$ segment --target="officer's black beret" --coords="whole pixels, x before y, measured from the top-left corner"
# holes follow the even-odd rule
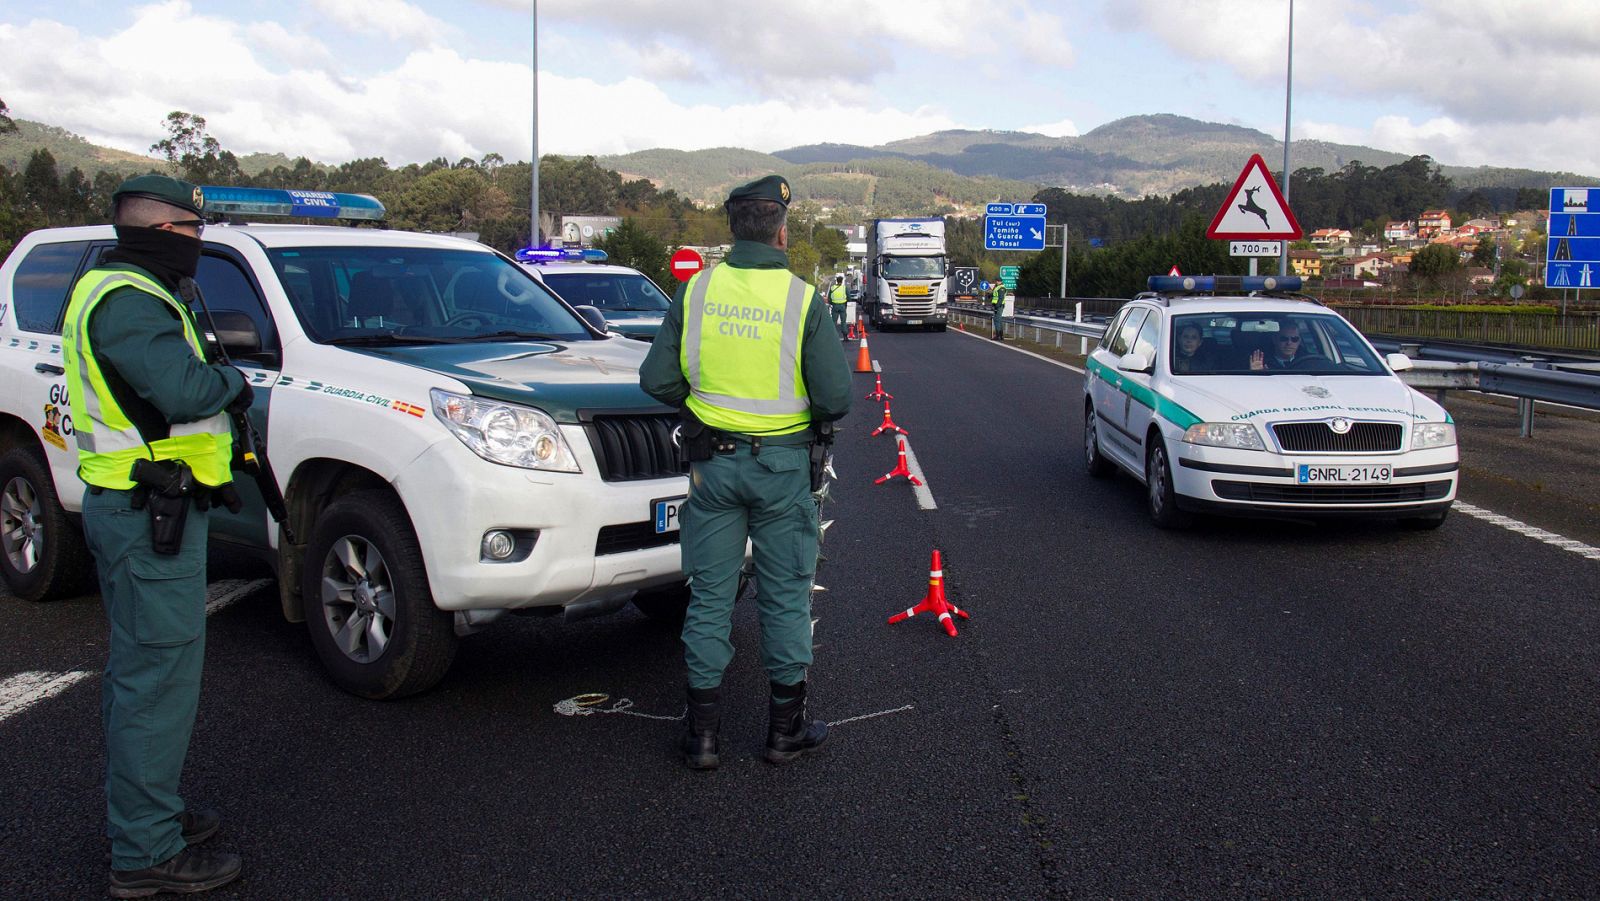
[[[791,198],[791,191],[788,182],[781,175],[770,175],[734,188],[730,193],[725,204],[743,200],[766,200],[775,202],[787,207]]]
[[[201,188],[191,183],[168,176],[155,174],[149,174],[127,179],[113,193],[113,204],[125,197],[141,197],[156,200],[188,211],[200,215],[204,205],[204,197]]]

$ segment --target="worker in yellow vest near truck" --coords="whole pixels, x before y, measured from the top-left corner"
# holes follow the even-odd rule
[[[209,890],[237,878],[242,867],[238,855],[194,847],[218,831],[221,817],[213,810],[188,807],[177,792],[198,705],[205,633],[207,517],[211,504],[238,505],[231,488],[232,435],[225,409],[249,405],[251,390],[238,369],[208,363],[194,316],[175,292],[196,273],[201,254],[203,194],[197,186],[165,176],[148,175],[126,180],[113,195],[117,245],[75,284],[63,323],[62,350],[79,455],[79,474],[87,486],[82,509],[82,528],[95,560],[111,638],[102,685],[102,707],[107,749],[106,791],[111,857],[110,893],[114,898]]]
[[[722,680],[732,656],[731,619],[748,537],[753,548],[763,664],[770,684],[767,761],[780,764],[823,744],[828,726],[806,714],[807,674],[812,661],[810,599],[819,543],[818,502],[813,494],[833,422],[850,410],[850,371],[836,333],[829,330],[825,298],[787,270],[789,184],[775,174],[735,188],[724,203],[735,242],[724,263],[699,272],[682,287],[642,365],[639,383],[652,396],[683,411],[682,447],[690,465],[690,490],[681,517],[682,562],[692,592],[682,632],[688,673],[688,709],[680,749],[685,764],[696,770],[719,765]]]
[[[843,274],[836,274],[828,293],[829,304],[835,326],[842,338],[846,333],[846,312],[848,299]]]

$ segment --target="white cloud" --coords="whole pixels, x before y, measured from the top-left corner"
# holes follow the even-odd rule
[[[403,0],[311,0],[311,5],[322,20],[338,25],[354,33],[373,35],[417,46],[425,46],[438,43],[448,29],[447,25],[416,6]]]
[[[1025,132],[1030,132],[1053,137],[1073,137],[1081,134],[1078,126],[1070,119],[1063,119],[1056,122],[1021,126],[1019,130]]]
[[[1566,141],[1559,136],[1600,135],[1600,115],[1559,119],[1541,126],[1537,132],[1520,123],[1488,123],[1469,125],[1448,117],[1438,117],[1419,122],[1403,116],[1380,116],[1369,126],[1350,126],[1312,121],[1296,123],[1297,137],[1313,138],[1339,143],[1363,145],[1408,154],[1427,154],[1440,163],[1455,165],[1482,165],[1568,171],[1591,177],[1600,173],[1600,150],[1592,142]]]

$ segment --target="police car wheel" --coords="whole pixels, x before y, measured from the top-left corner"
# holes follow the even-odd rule
[[[1088,474],[1096,478],[1106,478],[1113,474],[1114,466],[1100,451],[1098,440],[1098,420],[1092,405],[1085,404],[1084,445],[1085,463]]]
[[[70,520],[60,503],[46,462],[38,449],[17,446],[0,457],[0,571],[11,593],[24,600],[41,601],[77,595],[87,588],[95,568],[78,527]]]
[[[457,644],[452,615],[435,607],[422,564],[420,547],[403,504],[389,490],[356,491],[337,500],[320,515],[307,545],[302,589],[307,627],[315,650],[334,682],[349,693],[372,699],[399,698],[426,690],[442,679],[452,663]]]
[[[1172,472],[1164,442],[1158,433],[1151,432],[1146,457],[1146,493],[1148,510],[1152,520],[1157,527],[1165,529],[1182,529],[1190,525],[1193,517],[1178,508],[1172,478]]]

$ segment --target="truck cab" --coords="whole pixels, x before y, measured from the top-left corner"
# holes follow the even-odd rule
[[[869,234],[864,291],[865,303],[872,322],[878,327],[917,327],[944,332],[948,324],[948,286],[944,220],[939,218],[876,219]]]

